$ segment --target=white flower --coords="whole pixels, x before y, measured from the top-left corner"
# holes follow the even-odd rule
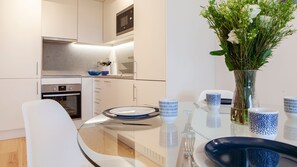
[[[202,8],[201,13],[200,11],[200,15],[202,15],[204,17],[208,16],[207,15],[207,9],[206,8]]]
[[[243,8],[244,11],[248,11],[249,19],[250,23],[252,23],[254,18],[258,16],[257,15],[261,12],[260,6],[259,8],[259,5],[251,5],[247,4],[249,5],[245,5]]]
[[[263,27],[266,27],[270,25],[271,21],[272,18],[269,16],[264,15],[260,15],[260,18],[259,16],[261,23],[259,24]]]
[[[234,30],[230,31],[230,33],[228,35],[229,38],[226,40],[232,43],[232,44],[236,43],[234,44],[239,44],[239,40],[235,32],[235,30]]]

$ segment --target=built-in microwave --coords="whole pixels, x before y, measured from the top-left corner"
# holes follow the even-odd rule
[[[116,14],[116,35],[118,36],[133,30],[134,24],[134,9],[133,5],[130,6],[121,11]]]

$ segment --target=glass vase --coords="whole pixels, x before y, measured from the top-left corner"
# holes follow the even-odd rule
[[[258,102],[256,98],[255,86],[256,82],[256,76],[257,70],[234,70],[234,74],[235,80],[236,85],[233,97],[231,111],[231,121],[238,124],[247,125],[248,123],[248,109],[251,108],[256,107],[258,106]]]

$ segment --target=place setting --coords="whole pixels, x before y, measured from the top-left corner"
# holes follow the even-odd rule
[[[145,106],[127,106],[123,107],[116,107],[108,109],[104,111],[103,112],[104,115],[108,117],[116,119],[133,120],[137,120],[146,119],[158,116],[159,114],[159,108],[155,107]]]
[[[211,164],[225,167],[230,166],[246,166],[247,164],[250,166],[261,166],[264,164],[268,166],[279,166],[292,167],[297,165],[297,147],[280,141],[275,140],[278,134],[279,124],[279,112],[273,109],[256,107],[248,109],[248,125],[247,125],[249,133],[250,133],[248,137],[242,136],[233,136],[217,138],[205,143],[199,147],[200,149],[197,148],[197,154],[200,155],[205,154],[203,157],[212,161],[204,160]],[[284,125],[284,131],[283,138],[290,140],[296,140],[296,133],[297,103],[297,98],[293,97],[284,97],[284,113],[288,118]]]

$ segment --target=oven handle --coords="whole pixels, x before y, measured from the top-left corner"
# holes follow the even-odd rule
[[[55,97],[68,96],[73,96],[80,95],[80,93],[73,93],[69,94],[53,94],[47,95],[43,95],[43,97]]]

